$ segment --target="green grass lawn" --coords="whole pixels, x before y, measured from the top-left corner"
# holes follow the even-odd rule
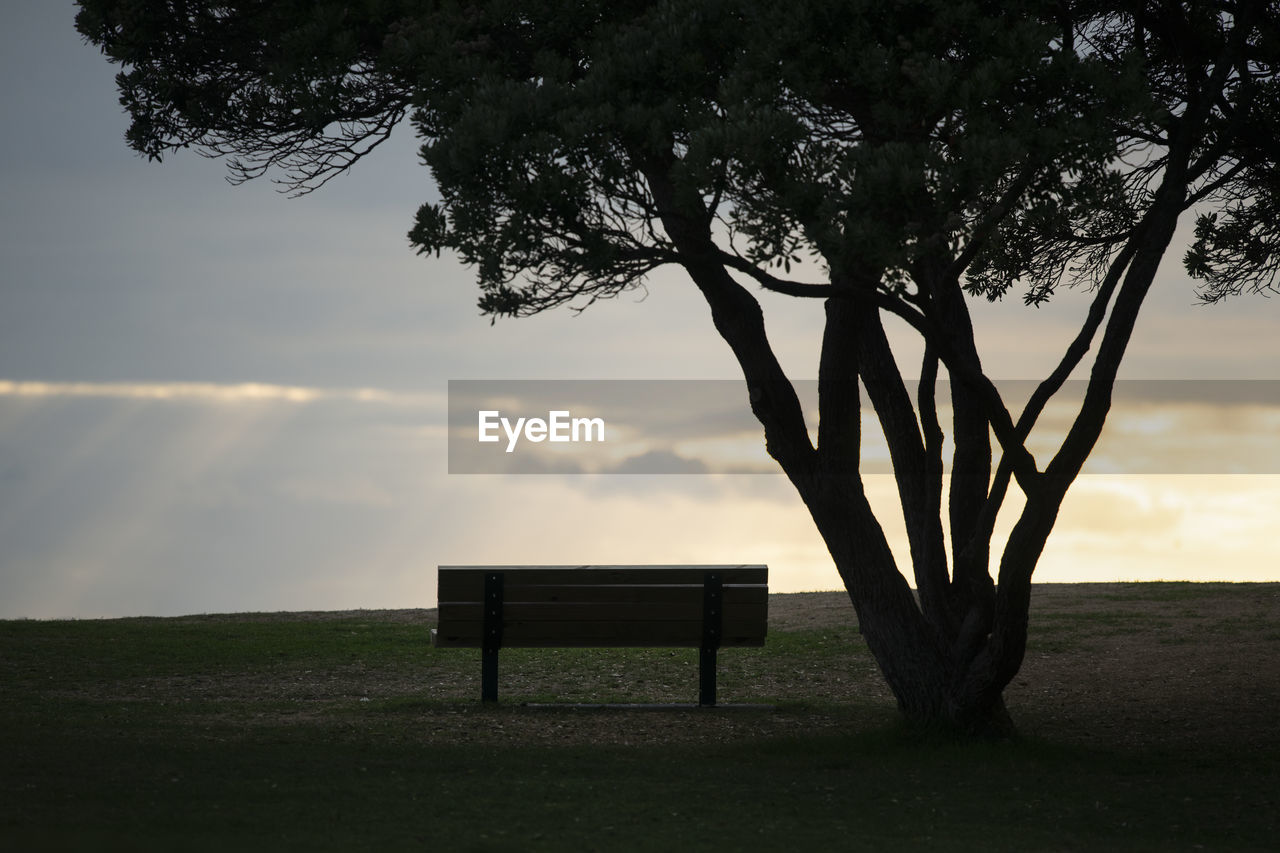
[[[60,622],[0,621],[0,847],[10,850],[789,850],[1274,850],[1280,827],[1280,736],[1200,739],[1114,728],[1089,739],[1056,736],[1053,699],[1010,701],[1034,731],[1016,744],[923,743],[902,730],[852,625],[773,631],[763,650],[726,650],[721,657],[721,701],[774,704],[776,711],[593,711],[522,708],[522,701],[691,701],[696,694],[696,655],[666,650],[565,650],[503,653],[503,703],[481,708],[478,697],[478,653],[430,648],[425,623],[381,618],[278,620],[260,616]],[[1052,663],[1088,668],[1094,642],[1118,642],[1113,620],[1082,615],[1073,623],[1066,608],[1050,617],[1031,645]],[[1169,620],[1188,619],[1196,599],[1178,595]]]

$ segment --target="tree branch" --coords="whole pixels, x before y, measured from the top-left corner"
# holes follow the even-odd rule
[[[809,439],[799,399],[774,354],[768,340],[759,303],[729,275],[720,261],[720,251],[712,240],[704,202],[694,193],[681,189],[659,161],[644,165],[644,174],[654,198],[661,221],[684,266],[710,306],[715,327],[734,352],[747,382],[752,410],[764,427],[767,450],[803,493],[812,488],[817,454]]]
[[[1036,387],[1020,415],[1015,433],[1024,444],[1047,404],[1062,387],[1087,354],[1096,333],[1106,315],[1112,297],[1134,251],[1134,243],[1127,244],[1113,261],[1107,275],[1096,293],[1082,327],[1051,374]],[[1006,496],[1012,472],[1013,461],[1006,455],[1000,460],[988,495],[982,505],[982,509],[969,540],[961,549],[969,560],[968,552],[977,549],[988,549],[997,516]]]
[[[936,489],[932,485],[931,476],[934,472],[910,397],[882,326],[878,310],[852,301],[828,302],[828,324],[826,336],[837,334],[857,341],[858,371],[875,410],[888,446],[905,521],[914,572],[924,614],[940,635],[947,635],[954,627],[947,597],[948,577],[940,513],[931,510]]]
[[[719,259],[725,266],[748,275],[768,290],[786,295],[798,297],[828,299],[844,295],[830,284],[824,284],[797,282],[778,278],[768,273],[741,256],[717,248]]]
[[[995,204],[990,207],[987,212],[974,228],[969,239],[963,249],[957,254],[944,275],[946,280],[959,280],[986,242],[1012,210],[1015,204],[1025,191],[1031,186],[1038,169],[1028,165],[1022,168]]]

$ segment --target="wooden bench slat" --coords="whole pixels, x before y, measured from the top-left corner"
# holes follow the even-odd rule
[[[531,585],[596,586],[666,586],[687,585],[701,588],[706,573],[713,570],[720,574],[724,585],[767,585],[767,566],[729,565],[724,566],[545,566],[440,566],[438,573],[437,599],[442,600],[480,600],[483,592],[483,576],[485,572],[502,572],[508,587]]]
[[[559,622],[584,621],[642,621],[655,622],[678,621],[701,622],[704,605],[700,600],[679,602],[548,602],[506,601],[503,608],[504,622],[531,622],[536,621]],[[767,599],[748,600],[726,596],[724,607],[728,613],[744,622],[758,623],[762,630],[767,618]],[[439,609],[439,619],[443,623],[483,621],[483,602],[441,602]]]
[[[703,636],[701,620],[671,622],[623,622],[613,621],[591,622],[538,622],[509,621],[504,624],[502,647],[609,647],[620,646],[699,647]],[[447,630],[437,632],[433,640],[437,647],[477,648],[481,646],[482,622],[451,623]],[[723,627],[721,646],[763,646],[765,637],[750,622],[729,619]]]
[[[743,582],[760,583],[767,581],[767,566],[763,564],[618,564],[547,565],[513,564],[509,565],[442,565],[437,568],[440,573],[487,571],[522,572],[545,576],[549,573],[569,572],[579,576],[597,572],[613,576],[626,576],[648,578],[660,573],[686,574],[696,579],[706,572],[713,571],[722,573],[733,572],[742,578]]]
[[[504,585],[504,600],[508,606],[518,603],[525,604],[598,604],[607,605],[640,604],[672,607],[695,606],[700,614],[704,594],[702,586],[686,587],[625,586],[621,587],[600,586],[558,585]],[[725,607],[767,606],[768,592],[767,586],[729,586],[722,589]],[[483,601],[482,595],[463,597],[440,596],[438,605],[442,610],[461,605],[480,605]]]

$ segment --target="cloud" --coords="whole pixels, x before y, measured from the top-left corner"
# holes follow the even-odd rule
[[[604,473],[631,474],[708,474],[708,466],[700,460],[687,458],[670,451],[653,450],[637,455],[628,457],[618,464],[609,469]]]
[[[1072,487],[1035,575],[1040,582],[1067,582],[1124,580],[1275,581],[1274,532],[1275,507],[1280,496],[1280,475],[1179,475],[1085,475]]]
[[[429,420],[443,420],[442,406],[431,407],[431,395],[376,394],[276,386],[129,385],[102,388],[71,385],[25,385],[23,397],[11,382],[0,397],[0,503],[7,509],[0,517],[0,616],[87,616],[178,613],[228,609],[286,609],[323,604],[322,588],[335,584],[351,590],[349,579],[397,569],[429,549],[432,531],[422,523],[421,508],[440,481],[444,431],[431,429]],[[351,600],[376,599],[376,584]]]
[[[98,382],[55,382],[0,380],[0,397],[31,398],[90,398],[159,401],[190,401],[216,403],[261,402],[308,403],[324,401],[341,401],[411,405],[438,404],[442,399],[441,395],[403,392],[374,388],[336,389],[257,383],[162,382],[158,383]]]
[[[175,383],[49,382],[0,380],[0,396],[42,398],[97,398],[147,400],[195,400],[211,402],[232,402],[268,400],[301,403],[311,402],[321,397],[324,392],[311,388],[254,383],[225,384],[203,383]]]

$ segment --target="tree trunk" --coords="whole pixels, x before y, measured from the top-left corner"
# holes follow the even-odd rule
[[[897,569],[887,541],[857,481],[823,476],[818,482],[802,485],[802,495],[818,528],[828,546],[857,615],[859,629],[908,723],[921,729],[964,736],[1002,739],[1014,736],[1014,726],[1003,700],[1003,689],[1012,677],[1009,662],[996,657],[985,638],[978,654],[960,654],[962,629],[949,630],[927,619],[906,579]],[[983,605],[989,614],[995,607],[993,590]],[[1025,608],[1022,613],[1023,638],[1027,622]]]
[[[679,249],[685,268],[708,302],[715,327],[735,354],[747,383],[752,409],[764,428],[766,448],[798,490],[825,541],[857,613],[859,627],[905,718],[916,726],[968,736],[1008,737],[1014,731],[1001,694],[1021,659],[1019,643],[1002,645],[1013,657],[994,654],[988,639],[993,616],[1001,611],[992,584],[970,584],[962,597],[964,612],[950,602],[940,511],[940,459],[933,459],[940,447],[935,435],[923,441],[874,304],[858,298],[859,284],[842,279],[837,286],[844,294],[829,301],[819,371],[820,417],[817,448],[811,444],[799,400],[770,348],[759,303],[727,273],[715,251],[701,199],[684,191],[656,164],[647,174],[668,234]],[[924,595],[923,603],[897,566],[886,537],[866,497],[860,469],[860,376],[864,378],[888,436],[911,539],[914,576]],[[870,294],[879,275],[865,275],[861,289]],[[1006,629],[1020,621],[1016,617],[1002,622]],[[1026,608],[1020,618],[1025,639]]]

